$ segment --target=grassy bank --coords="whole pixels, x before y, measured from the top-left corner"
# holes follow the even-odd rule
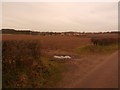
[[[57,82],[61,79],[62,72],[64,71],[64,68],[62,64],[58,62],[54,61],[52,61],[48,58],[44,56],[45,57],[41,57],[41,62],[44,66],[42,74],[43,73],[42,79],[43,78],[44,79],[43,84],[43,86],[41,87],[47,88],[51,87],[51,88],[56,86]]]
[[[80,47],[75,49],[74,52],[79,54],[88,55],[101,54],[109,54],[117,50],[118,50],[118,46],[120,46],[120,43],[119,45],[117,44],[114,44],[110,45],[91,45]]]

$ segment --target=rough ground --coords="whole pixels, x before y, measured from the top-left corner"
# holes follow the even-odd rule
[[[3,34],[2,37],[3,40],[38,40],[40,43],[42,48],[42,52],[43,56],[44,54],[52,57],[55,55],[67,55],[74,56],[74,59],[67,61],[66,66],[67,72],[63,73],[62,79],[55,88],[56,87],[65,88],[93,88],[102,87],[100,88],[109,87],[117,87],[117,77],[118,73],[117,68],[118,66],[117,53],[115,53],[110,56],[105,56],[107,55],[101,56],[100,55],[86,56],[76,55],[75,53],[71,52],[71,50],[84,46],[90,45],[91,44],[90,40],[93,36],[95,37],[99,35],[97,34],[91,34],[87,36],[89,37],[77,37],[59,36],[48,36],[30,35],[12,35]],[[115,34],[100,34],[101,37],[117,37],[117,35]]]
[[[79,59],[74,60],[68,63],[66,67],[69,67],[63,75],[63,79],[59,82],[57,87],[62,88],[117,88],[118,86],[118,52],[113,53],[112,55],[108,56],[90,56]]]

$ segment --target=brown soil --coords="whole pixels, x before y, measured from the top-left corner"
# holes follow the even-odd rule
[[[68,72],[63,73],[63,77],[61,81],[58,83],[57,87],[60,88],[118,88],[118,54],[116,53],[114,53],[110,56],[101,56],[87,57],[79,59],[69,62],[70,63],[66,65],[67,69],[66,71]]]

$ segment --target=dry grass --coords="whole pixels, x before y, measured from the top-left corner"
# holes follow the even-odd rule
[[[3,40],[24,40],[22,39],[27,40],[39,40],[37,41],[41,42],[42,49],[46,49],[57,50],[55,49],[64,50],[70,50],[80,46],[88,45],[90,42],[90,38],[74,37],[60,36],[42,36],[28,35],[3,35]]]

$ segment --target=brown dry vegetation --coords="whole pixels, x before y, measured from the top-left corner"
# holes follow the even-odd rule
[[[77,47],[86,45],[90,43],[90,38],[82,38],[76,37],[62,36],[38,36],[30,35],[32,36],[28,35],[3,35],[3,40],[24,40],[22,39],[27,40],[32,40],[30,39],[35,40],[39,40],[41,43],[42,49],[49,49],[53,50],[54,48],[54,50],[58,49],[63,50],[68,50],[73,49]]]
[[[101,38],[92,38],[91,41],[94,45],[106,45],[117,44],[118,42],[118,38],[109,38],[111,37],[108,38],[104,37],[106,38],[103,37]]]
[[[4,34],[3,36],[2,34],[3,44],[3,70],[4,68],[3,77],[3,87],[50,87],[52,86],[47,86],[48,82],[53,83],[49,85],[54,85],[52,84],[56,82],[49,82],[58,79],[54,77],[58,77],[59,75],[60,70],[58,69],[62,68],[57,66],[58,62],[50,62],[51,58],[46,58],[46,56],[58,54],[66,54],[77,55],[79,58],[80,54],[82,54],[80,50],[85,51],[86,49],[87,53],[89,50],[89,53],[86,54],[88,54],[94,51],[96,52],[95,53],[100,52],[100,50],[101,50],[105,51],[103,49],[108,50],[111,48],[114,49],[111,47],[109,47],[106,49],[106,45],[105,47],[97,47],[93,46],[91,40],[92,37],[111,37],[115,38],[118,36],[115,34],[101,34],[97,36],[96,34],[90,35],[87,36],[87,37],[59,36],[46,36],[28,35],[10,35]],[[80,52],[80,53],[76,53],[76,51],[74,52],[74,50],[77,50],[77,52]],[[83,47],[85,48],[80,49],[78,48]],[[49,78],[49,76],[52,76],[52,78]],[[33,82],[34,83],[29,83],[29,82]],[[91,46],[92,44],[92,49]],[[58,73],[57,75],[55,74]],[[45,54],[45,58],[44,56]]]
[[[51,62],[48,58],[41,55],[41,46],[39,41],[37,40],[28,40],[21,39],[17,40],[12,40],[8,39],[10,40],[3,40],[2,43],[2,62],[3,72],[2,79],[3,77],[2,84],[3,88],[27,88],[27,87],[31,88],[35,87],[37,88],[44,87],[48,87],[48,86],[52,87],[54,81],[54,84],[59,78],[59,73],[61,70],[61,69],[57,63],[58,62]],[[56,80],[53,80],[54,79]]]

